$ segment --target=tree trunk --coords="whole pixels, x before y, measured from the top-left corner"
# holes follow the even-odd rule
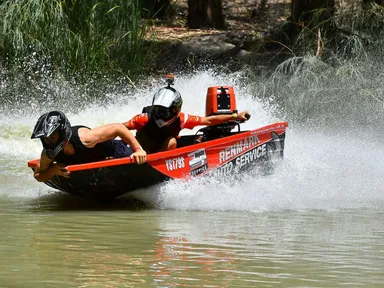
[[[305,22],[302,24],[308,24],[312,18],[314,13],[319,9],[326,9],[327,13],[325,15],[329,18],[333,16],[335,11],[335,0],[292,0],[291,13],[292,18],[293,22]]]
[[[210,28],[221,29],[226,29],[225,21],[222,9],[222,0],[188,0],[188,13],[187,26],[192,29]]]
[[[319,23],[326,23],[331,24],[332,21],[326,21],[331,19],[335,12],[335,0],[292,0],[291,13],[291,21],[293,22],[296,31],[291,31],[295,34],[299,33],[304,27],[311,28],[315,26],[318,27]]]

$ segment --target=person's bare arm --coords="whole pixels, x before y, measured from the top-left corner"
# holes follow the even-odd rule
[[[233,114],[215,115],[210,116],[206,117],[202,117],[201,125],[205,125],[208,126],[219,124],[233,120],[247,121],[250,118],[245,116],[247,115],[251,116],[250,115],[247,110],[236,115],[238,117],[234,117],[234,115]]]
[[[131,148],[135,151],[142,148],[139,143],[134,136],[123,124],[119,123],[112,123],[95,128],[90,130],[86,128],[79,128],[79,136],[84,146],[89,148],[93,148],[97,144],[114,138],[119,137],[126,143],[130,145]]]
[[[58,163],[54,163],[53,159],[48,158],[46,154],[43,150],[39,161],[34,172],[34,177],[37,181],[41,182],[45,182],[50,180],[54,175],[60,175],[68,178],[70,176],[70,172],[66,170],[64,165]]]
[[[138,164],[144,163],[146,160],[146,152],[143,150],[133,134],[121,123],[112,123],[92,129],[82,128],[79,129],[79,136],[84,146],[89,148],[93,148],[96,144],[102,142],[119,137],[126,143],[131,147],[134,152],[131,156],[135,159]]]

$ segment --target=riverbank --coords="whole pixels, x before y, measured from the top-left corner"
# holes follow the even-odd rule
[[[202,66],[224,66],[231,70],[238,70],[250,65],[254,68],[264,70],[267,66],[272,69],[289,57],[293,57],[304,54],[323,56],[322,59],[335,58],[331,54],[337,53],[338,46],[350,41],[354,37],[361,38],[360,34],[353,31],[348,23],[354,18],[356,23],[355,30],[360,25],[364,30],[366,25],[360,22],[370,21],[370,15],[366,19],[361,11],[361,4],[348,0],[336,0],[336,14],[332,20],[338,23],[333,31],[325,31],[329,28],[306,29],[297,42],[281,41],[282,37],[287,40],[288,38],[283,28],[285,24],[289,24],[289,18],[291,14],[291,0],[269,0],[264,8],[260,5],[261,1],[240,0],[228,1],[223,1],[223,9],[228,29],[224,30],[211,29],[207,30],[186,28],[186,23],[188,12],[187,0],[179,0],[173,6],[173,18],[162,21],[155,21],[148,31],[146,38],[149,44],[155,47],[154,51],[159,51],[154,60],[153,71],[163,71],[179,69],[184,71]],[[294,47],[283,42],[290,42]]]
[[[247,57],[254,57],[255,48],[259,44],[263,44],[263,39],[273,28],[282,24],[290,16],[290,1],[284,0],[278,0],[270,1],[263,9],[257,1],[239,0],[237,1],[223,1],[223,8],[225,15],[228,29],[224,30],[208,29],[190,29],[186,28],[186,23],[188,11],[187,1],[177,1],[173,6],[173,18],[162,21],[155,20],[154,25],[149,28],[146,38],[148,45],[156,46],[155,51],[160,51],[155,61],[154,70],[159,71],[163,71],[179,69],[185,70],[194,69],[203,65],[223,65],[228,68],[235,69],[247,62]]]
[[[27,82],[26,87],[33,86],[42,77],[61,77],[74,83],[88,83],[91,78],[104,86],[108,83],[122,81],[136,85],[149,75],[156,75],[170,72],[189,72],[198,68],[223,67],[229,71],[240,70],[248,66],[263,71],[272,71],[286,59],[306,55],[319,55],[318,49],[327,53],[322,59],[337,58],[339,51],[346,51],[347,57],[368,45],[381,41],[377,31],[383,31],[377,11],[362,17],[344,8],[345,4],[352,0],[337,0],[337,15],[332,20],[339,22],[332,27],[309,27],[297,38],[288,35],[283,27],[290,26],[288,19],[291,13],[291,0],[252,1],[248,0],[223,0],[225,18],[227,25],[227,30],[206,29],[186,29],[188,9],[186,0],[178,0],[173,5],[173,14],[164,20],[152,19],[143,20],[137,5],[120,0],[119,8],[111,9],[112,2],[97,6],[97,9],[89,9],[92,5],[77,6],[71,2],[59,7],[53,2],[24,0],[15,2],[3,2],[0,6],[0,25],[3,29],[0,44],[0,52],[1,78],[18,79],[10,83],[22,81]],[[377,17],[376,22],[371,26],[370,19]],[[127,19],[126,15],[136,15],[134,19]],[[344,27],[348,34],[344,34],[339,27]],[[261,6],[260,2],[266,2],[266,6]],[[37,25],[29,26],[28,21]],[[78,17],[82,13],[88,17]]]

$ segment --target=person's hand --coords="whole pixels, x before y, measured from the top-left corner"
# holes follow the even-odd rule
[[[65,165],[57,163],[54,163],[52,167],[53,170],[54,168],[54,174],[57,175],[62,176],[66,178],[69,178],[71,173],[65,168]]]
[[[249,120],[251,116],[248,111],[245,111],[238,114],[238,120],[244,121],[248,121]]]
[[[135,160],[137,164],[142,164],[146,162],[146,158],[147,154],[144,150],[139,150],[135,152],[129,157],[136,159]]]

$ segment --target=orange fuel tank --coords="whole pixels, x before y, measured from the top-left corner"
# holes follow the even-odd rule
[[[237,113],[236,103],[236,99],[233,87],[229,86],[213,86],[208,88],[206,99],[206,116],[222,114],[228,114]]]

